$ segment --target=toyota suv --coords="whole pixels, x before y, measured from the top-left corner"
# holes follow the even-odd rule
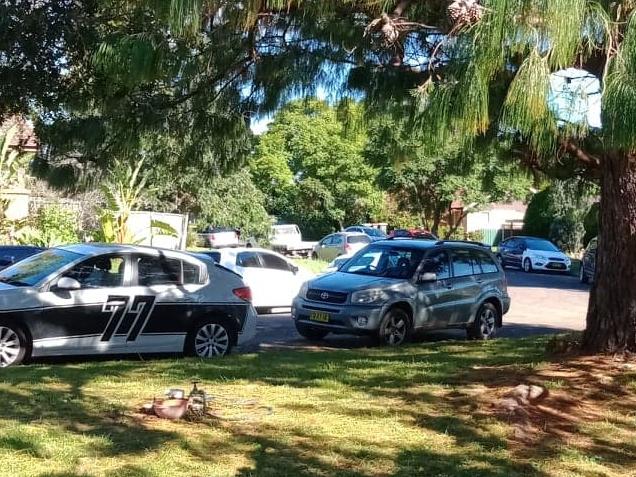
[[[502,316],[509,311],[510,301],[503,269],[491,252],[482,245],[464,242],[395,239],[375,242],[357,253],[336,272],[321,276],[304,284],[293,304],[292,313],[298,333],[309,339],[321,339],[329,333],[376,335],[383,344],[398,345],[406,342],[414,331],[453,328],[466,330],[470,338],[483,340],[491,338],[502,324]]]

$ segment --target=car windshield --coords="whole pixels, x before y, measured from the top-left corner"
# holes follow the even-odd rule
[[[364,231],[367,235],[374,237],[384,238],[387,236],[386,235],[382,230],[373,228],[365,228]]]
[[[526,239],[527,248],[530,250],[552,252],[561,252],[555,245],[550,242],[546,240],[536,239]]]
[[[45,278],[55,272],[59,269],[79,259],[82,255],[72,252],[60,249],[50,249],[21,261],[5,269],[0,272],[0,282],[15,286],[33,286],[37,284]]]
[[[390,247],[377,245],[376,247],[372,245],[349,260],[340,270],[346,273],[375,276],[379,277],[407,279],[413,276],[424,255],[424,250],[416,249]]]

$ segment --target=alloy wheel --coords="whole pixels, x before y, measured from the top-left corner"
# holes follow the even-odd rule
[[[407,331],[407,324],[404,318],[400,316],[392,315],[389,320],[386,326],[386,330],[384,336],[385,342],[390,345],[399,345],[403,343],[406,337]]]
[[[482,336],[487,337],[492,335],[494,331],[496,322],[496,318],[495,314],[493,310],[489,308],[484,308],[480,316],[480,328]]]
[[[4,326],[0,326],[0,367],[7,367],[15,363],[19,355],[21,347],[20,340],[16,332],[10,328]]]
[[[217,356],[224,356],[228,351],[230,343],[230,338],[226,328],[219,324],[213,323],[208,323],[201,327],[196,334],[194,344],[196,355],[203,358],[209,358]]]

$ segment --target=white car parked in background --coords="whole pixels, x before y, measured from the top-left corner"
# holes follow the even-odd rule
[[[551,242],[545,239],[533,237],[520,236],[516,236],[503,241],[499,246],[499,251],[498,256],[503,266],[514,266],[522,268],[527,273],[538,270],[569,272],[571,267],[571,259],[555,245]]]
[[[199,252],[212,258],[222,266],[239,274],[252,291],[252,303],[259,313],[273,312],[289,308],[304,282],[314,277],[314,274],[299,267],[290,260],[279,254],[270,250],[255,248],[240,247]]]

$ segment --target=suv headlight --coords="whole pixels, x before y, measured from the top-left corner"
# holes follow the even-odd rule
[[[306,296],[308,289],[308,282],[304,282],[301,287],[298,293],[298,296],[302,298],[306,298]]]
[[[353,304],[371,304],[380,303],[384,302],[388,300],[388,294],[384,290],[378,289],[372,289],[368,290],[364,290],[352,293],[351,300]]]

